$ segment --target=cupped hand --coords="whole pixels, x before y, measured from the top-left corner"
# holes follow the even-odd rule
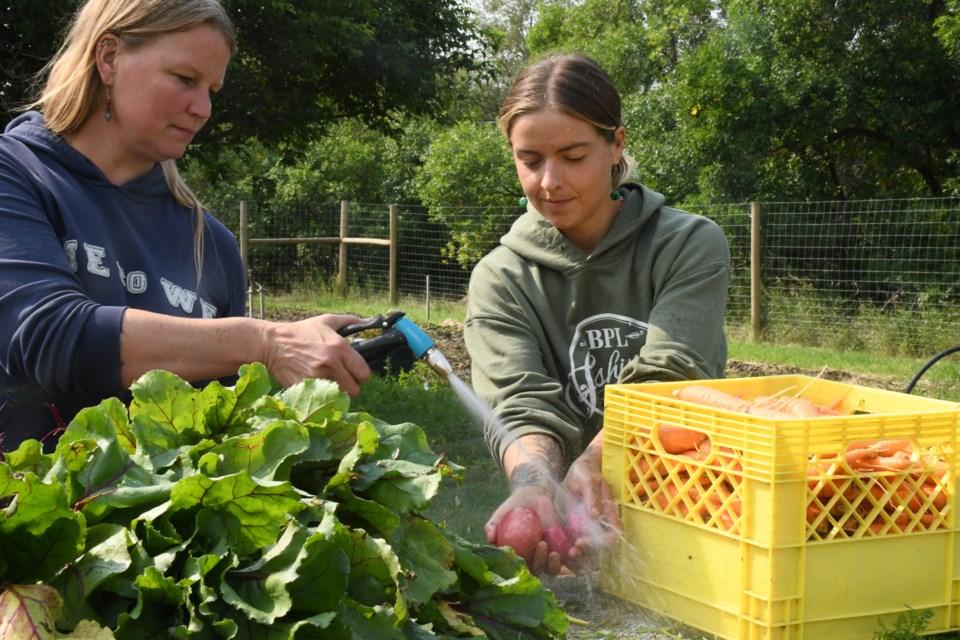
[[[269,323],[264,333],[264,364],[281,385],[288,387],[310,377],[335,381],[341,390],[352,396],[357,396],[361,384],[369,378],[370,370],[365,360],[350,345],[348,341],[337,333],[338,329],[363,320],[355,315],[339,314],[325,314],[300,321],[288,323]]]
[[[495,510],[483,528],[489,543],[498,545],[498,526],[508,512],[519,507],[527,507],[536,512],[544,529],[563,523],[554,504],[554,493],[537,486],[525,486],[514,490],[508,498]],[[562,568],[562,563],[559,553],[549,550],[546,540],[541,539],[537,544],[532,556],[527,563],[529,571],[535,575],[558,575]]]
[[[623,525],[610,486],[602,476],[599,456],[583,455],[572,464],[564,478],[562,496],[567,523],[568,534],[573,538],[574,546],[570,553],[570,565],[575,568],[585,568],[595,563],[597,554],[605,548],[617,542],[622,537]]]

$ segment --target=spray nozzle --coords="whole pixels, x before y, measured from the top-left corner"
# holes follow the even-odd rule
[[[423,360],[441,376],[446,377],[453,372],[450,364],[423,330],[409,319],[403,317],[405,312],[397,311],[385,317],[379,314],[373,319],[341,328],[338,332],[344,336],[372,329],[381,329],[381,335],[372,338],[355,340],[350,344],[371,364],[382,359],[406,347],[416,358]]]
[[[423,360],[441,376],[446,377],[452,373],[452,367],[442,353],[436,348],[434,343],[421,328],[407,318],[400,318],[394,325],[395,329],[404,335],[408,345],[413,352],[415,356]]]

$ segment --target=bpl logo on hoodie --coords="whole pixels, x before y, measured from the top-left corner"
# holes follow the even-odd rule
[[[616,382],[625,365],[636,355],[645,343],[648,329],[646,323],[624,316],[606,313],[592,316],[581,321],[576,328],[570,344],[569,355],[570,372],[566,392],[566,400],[575,411],[587,418],[603,414],[603,392],[606,384]]]

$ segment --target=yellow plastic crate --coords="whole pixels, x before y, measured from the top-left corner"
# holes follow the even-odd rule
[[[801,376],[773,376],[693,382],[606,386],[605,397],[603,472],[620,506],[624,527],[623,541],[604,555],[601,582],[605,591],[693,627],[730,639],[871,639],[882,622],[890,628],[910,609],[932,611],[925,633],[960,629],[960,566],[956,517],[958,488],[957,456],[960,425],[956,403]],[[798,395],[837,409],[838,415],[802,419],[765,418],[679,401],[673,392],[690,384],[703,384],[746,398]],[[861,471],[845,462],[864,442],[908,440],[911,469]],[[660,425],[678,425],[703,432],[710,440],[697,457],[666,453],[659,438]]]

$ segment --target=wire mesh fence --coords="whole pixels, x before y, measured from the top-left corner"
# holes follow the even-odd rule
[[[751,203],[705,205],[687,208],[720,223],[730,241],[732,274],[727,325],[750,328],[761,337],[800,343],[921,356],[960,343],[960,198],[929,199],[761,203],[759,216],[751,214]],[[396,205],[397,286],[402,297],[430,296],[457,299],[465,297],[472,264],[493,248],[521,211],[519,207],[472,207],[433,209],[418,206]],[[251,246],[247,260],[251,280],[275,295],[313,287],[329,287],[341,274],[341,258],[347,254],[346,283],[349,289],[373,292],[385,289],[391,262],[388,246],[305,244]],[[341,203],[277,211],[267,207],[250,206],[248,235],[255,238],[335,238],[343,234],[363,238],[389,238],[390,205],[349,203],[349,229],[342,229]],[[229,211],[222,219],[236,230],[238,222],[235,214]],[[751,243],[759,239],[759,252]],[[759,234],[750,224],[759,223]]]

